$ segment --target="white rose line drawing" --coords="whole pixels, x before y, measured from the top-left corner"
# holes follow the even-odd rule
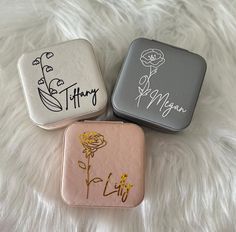
[[[164,64],[165,60],[164,55],[162,51],[158,49],[147,49],[142,52],[140,58],[141,63],[146,67],[149,67],[149,75],[144,75],[140,78],[139,83],[142,87],[143,85],[142,89],[140,86],[138,87],[139,95],[134,99],[137,100],[137,106],[138,108],[142,97],[145,96],[147,96],[150,92],[151,91],[150,86],[150,80],[153,75],[157,73],[158,68],[163,64]]]
[[[152,89],[151,86],[151,77],[155,74],[157,73],[158,69],[161,65],[165,63],[164,53],[161,50],[157,49],[150,48],[150,49],[145,50],[141,53],[140,60],[143,66],[148,67],[149,69],[149,75],[144,75],[139,79],[139,83],[138,90],[139,94],[135,99],[137,102],[137,108],[139,108],[141,99],[147,97],[149,101],[147,107],[146,105],[146,109],[148,109],[154,104],[158,107],[162,117],[164,118],[168,116],[169,113],[173,110],[174,110],[180,113],[184,113],[188,110],[183,107],[171,101],[171,97],[169,92],[163,93],[158,89]]]

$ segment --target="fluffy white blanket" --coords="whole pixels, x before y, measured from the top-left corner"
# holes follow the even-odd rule
[[[0,153],[0,232],[23,231],[98,231],[104,232],[137,231],[236,231],[236,85],[236,1],[192,0],[142,0],[138,1],[68,0],[0,0]],[[133,39],[140,36],[155,39],[188,49],[205,57],[208,64],[208,69],[192,123],[184,132],[177,134],[166,134],[145,128],[147,143],[146,191],[143,203],[135,209],[96,209],[70,208],[63,203],[60,194],[60,176],[62,156],[61,144],[64,130],[45,131],[33,125],[29,119],[16,67],[18,57],[24,52],[72,39],[79,38],[89,39],[93,44],[109,93],[111,93],[120,65],[130,43]],[[102,119],[112,119],[112,112],[110,107]]]

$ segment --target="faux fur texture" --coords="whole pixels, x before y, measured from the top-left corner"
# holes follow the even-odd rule
[[[192,0],[128,0],[124,1],[100,0],[47,0],[0,0],[0,118],[0,232],[23,231],[95,231],[103,232],[138,231],[222,231],[227,232],[236,231],[236,93],[235,89],[236,79],[236,1]],[[24,52],[54,44],[59,42],[77,38],[86,38],[92,42],[110,95],[123,59],[132,40],[140,36],[155,39],[191,50],[206,58],[208,67],[204,83],[192,123],[185,131],[178,134],[166,134],[145,128],[147,144],[146,189],[144,201],[139,207],[132,209],[103,209],[71,208],[65,205],[60,196],[60,183],[62,152],[62,140],[64,129],[53,131],[46,131],[33,125],[28,116],[16,67],[18,57]],[[112,112],[111,108],[99,119],[113,119]]]

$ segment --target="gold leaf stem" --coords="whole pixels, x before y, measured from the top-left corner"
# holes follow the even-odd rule
[[[89,174],[90,170],[90,154],[87,159],[87,178],[86,182],[87,188],[87,196],[86,194],[87,198],[87,200],[89,196],[89,192],[90,178],[90,172]]]

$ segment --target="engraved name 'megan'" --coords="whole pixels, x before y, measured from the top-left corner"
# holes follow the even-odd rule
[[[165,118],[172,110],[177,110],[175,111],[185,113],[187,110],[181,106],[178,105],[173,102],[170,101],[170,93],[159,93],[161,92],[157,89],[156,89],[152,91],[151,90],[149,95],[150,99],[150,100],[146,108],[148,109],[150,106],[154,104],[154,105],[159,106],[159,110],[162,114],[160,115]]]

